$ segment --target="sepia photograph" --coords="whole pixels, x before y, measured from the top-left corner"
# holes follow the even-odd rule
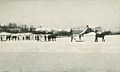
[[[0,72],[120,72],[120,0],[0,0]]]

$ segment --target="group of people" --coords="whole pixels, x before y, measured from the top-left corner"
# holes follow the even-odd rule
[[[10,40],[8,41],[12,40],[16,40],[14,41],[19,40],[31,40],[31,39],[39,41],[56,41],[57,35],[58,34],[44,34],[40,35],[38,34],[34,34],[32,35],[18,35],[16,36],[12,35],[8,35],[2,36],[1,34],[0,39],[1,41],[5,41]],[[98,40],[98,37],[101,37],[103,42],[104,40],[105,42],[104,36],[108,34],[106,31],[102,32],[100,31],[94,30],[88,27],[90,26],[86,25],[85,29],[77,35],[79,35],[78,38],[79,36],[79,40],[77,40],[74,36],[74,32],[72,31],[75,31],[71,29],[71,42],[73,42],[73,40],[77,41],[81,41],[81,37],[85,35],[84,34],[92,32],[95,32],[96,36],[95,34],[95,42],[99,41]]]
[[[41,37],[43,36],[36,35],[35,38],[35,40],[40,41],[41,41]],[[47,37],[48,36],[44,35],[44,41],[47,41]]]
[[[50,35],[45,34],[43,35],[35,34],[33,35],[15,35],[17,36],[13,35],[1,35],[0,37],[0,41],[8,41],[15,40],[13,41],[20,40],[31,40],[44,41],[56,41],[56,37],[58,37],[54,34],[48,34]]]
[[[30,36],[19,36],[7,35],[1,35],[0,38],[1,41],[7,41],[16,40],[14,41],[19,40],[26,40],[24,39],[29,40],[30,40]]]
[[[44,35],[44,41],[56,41],[57,35],[53,34],[49,34],[51,35]],[[35,35],[35,40],[40,41],[41,41],[41,36],[37,35],[36,37]]]

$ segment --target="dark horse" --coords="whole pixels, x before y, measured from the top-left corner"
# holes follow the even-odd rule
[[[103,39],[102,40],[104,43],[105,41],[105,37],[104,39],[105,35],[109,35],[110,33],[106,31],[105,31],[100,33],[94,32],[96,33],[95,38],[95,42],[98,42],[98,37]]]
[[[52,41],[50,40],[55,41],[56,41],[56,39],[57,35],[55,34],[50,34],[52,35],[48,35],[48,41]]]

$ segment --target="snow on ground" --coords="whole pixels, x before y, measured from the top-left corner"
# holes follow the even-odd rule
[[[76,41],[70,42],[70,37],[66,38],[68,37],[64,38],[58,38],[56,42],[48,42],[31,40],[32,41],[27,40],[23,41],[24,40],[16,41],[8,41],[0,42],[0,52],[74,52],[89,53],[87,52],[92,53],[105,53],[103,52],[115,53],[119,52],[120,48],[119,50],[120,44],[119,45],[120,40],[120,36],[119,35],[117,36],[106,36],[106,42],[102,42],[100,38],[99,41],[100,42],[94,42],[94,36],[89,35],[87,36],[82,37],[83,42],[74,42]]]
[[[99,42],[94,42],[94,36],[89,35],[85,35],[83,39],[83,42],[70,42],[70,38],[60,38],[55,42],[51,42],[25,41],[8,41],[0,42],[0,72],[120,72],[120,36],[118,35],[116,35],[106,36],[106,42],[101,42],[101,39],[99,39]]]

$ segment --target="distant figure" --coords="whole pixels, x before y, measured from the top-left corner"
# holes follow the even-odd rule
[[[15,38],[15,42],[17,38],[17,37],[16,35]]]
[[[85,28],[80,34],[79,32],[79,41],[80,41],[82,36],[84,36],[84,34],[88,31],[89,27],[87,24]]]
[[[2,35],[0,38],[1,38],[1,41],[3,41]]]
[[[30,36],[26,36],[26,40],[30,40]]]
[[[12,40],[15,40],[16,42],[17,36],[12,36]]]
[[[39,41],[39,36],[37,34],[37,41]]]
[[[28,40],[30,40],[30,36],[28,36]]]
[[[24,35],[23,37],[23,41],[25,39]]]
[[[79,40],[81,40],[81,36],[83,35],[79,34]]]
[[[44,35],[45,41],[47,41],[47,37],[48,36]]]
[[[88,24],[87,26],[86,24],[86,28],[89,28]]]
[[[18,39],[19,41],[19,37],[18,35]]]
[[[10,42],[11,36],[9,36],[8,40],[9,39]]]
[[[37,36],[35,34],[35,40],[37,40]]]
[[[71,42],[73,42],[74,36],[73,38],[73,33],[71,36]]]
[[[11,35],[7,35],[6,37],[7,38],[5,39],[10,41]]]
[[[83,32],[81,32],[81,34],[83,37],[85,33],[86,34],[90,32],[91,31],[91,27],[90,29],[88,25],[87,24]]]
[[[72,43],[74,38],[73,35],[73,30],[71,28],[70,33],[71,37],[71,41]]]

